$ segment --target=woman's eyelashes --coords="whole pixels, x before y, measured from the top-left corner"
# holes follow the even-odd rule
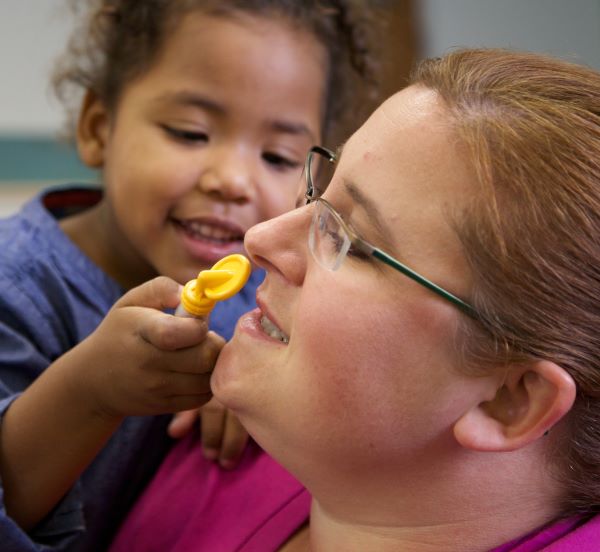
[[[347,256],[351,257],[358,260],[370,260],[373,258],[368,254],[364,251],[353,244],[349,248],[347,252]]]

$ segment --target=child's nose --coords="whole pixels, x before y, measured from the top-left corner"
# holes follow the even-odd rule
[[[222,151],[213,153],[207,160],[206,166],[202,168],[198,181],[198,187],[203,193],[229,201],[244,203],[251,200],[254,189],[253,182],[255,170],[248,156],[233,152],[226,152]]]

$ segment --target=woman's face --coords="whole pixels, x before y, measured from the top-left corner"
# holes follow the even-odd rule
[[[259,308],[240,319],[234,338],[222,352],[211,383],[216,397],[237,414],[253,436],[310,487],[311,465],[327,472],[328,466],[337,484],[344,473],[356,478],[364,470],[400,468],[423,462],[423,455],[438,456],[442,447],[455,445],[451,437],[452,425],[471,403],[479,382],[460,373],[456,326],[464,315],[447,301],[379,261],[348,256],[336,272],[330,272],[317,263],[308,249],[307,236],[314,205],[307,205],[253,228],[246,236],[246,247],[255,262],[266,269],[267,277],[257,294]],[[474,180],[462,159],[441,102],[434,92],[413,86],[387,100],[346,143],[333,179],[324,196],[363,239],[377,246],[456,295],[469,298],[470,275],[458,236],[451,226],[451,214],[459,214]],[[267,335],[263,327],[265,317],[290,339],[287,343]]]

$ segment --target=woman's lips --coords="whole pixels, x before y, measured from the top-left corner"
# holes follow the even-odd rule
[[[289,343],[289,337],[279,328],[264,314],[262,315],[260,322],[262,327],[265,332],[271,337],[285,344]]]
[[[264,313],[258,307],[242,316],[239,320],[237,326],[239,331],[252,337],[266,341],[272,344],[276,344],[282,346],[286,346],[289,340],[289,338],[273,325],[273,327],[278,334],[277,338],[272,335],[273,331],[272,329],[270,334],[265,329],[263,320],[265,317]]]

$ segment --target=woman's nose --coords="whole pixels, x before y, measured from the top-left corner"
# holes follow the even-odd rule
[[[307,263],[308,248],[307,243],[308,227],[311,219],[308,208],[302,207],[256,225],[246,232],[244,243],[246,251],[253,263],[268,271],[273,271],[282,275],[286,280],[294,285],[301,285],[304,279]]]
[[[245,203],[251,200],[255,191],[254,184],[254,174],[256,170],[248,153],[237,150],[228,150],[221,148],[220,150],[212,152],[205,157],[205,164],[198,179],[198,188],[204,193],[222,200]]]

